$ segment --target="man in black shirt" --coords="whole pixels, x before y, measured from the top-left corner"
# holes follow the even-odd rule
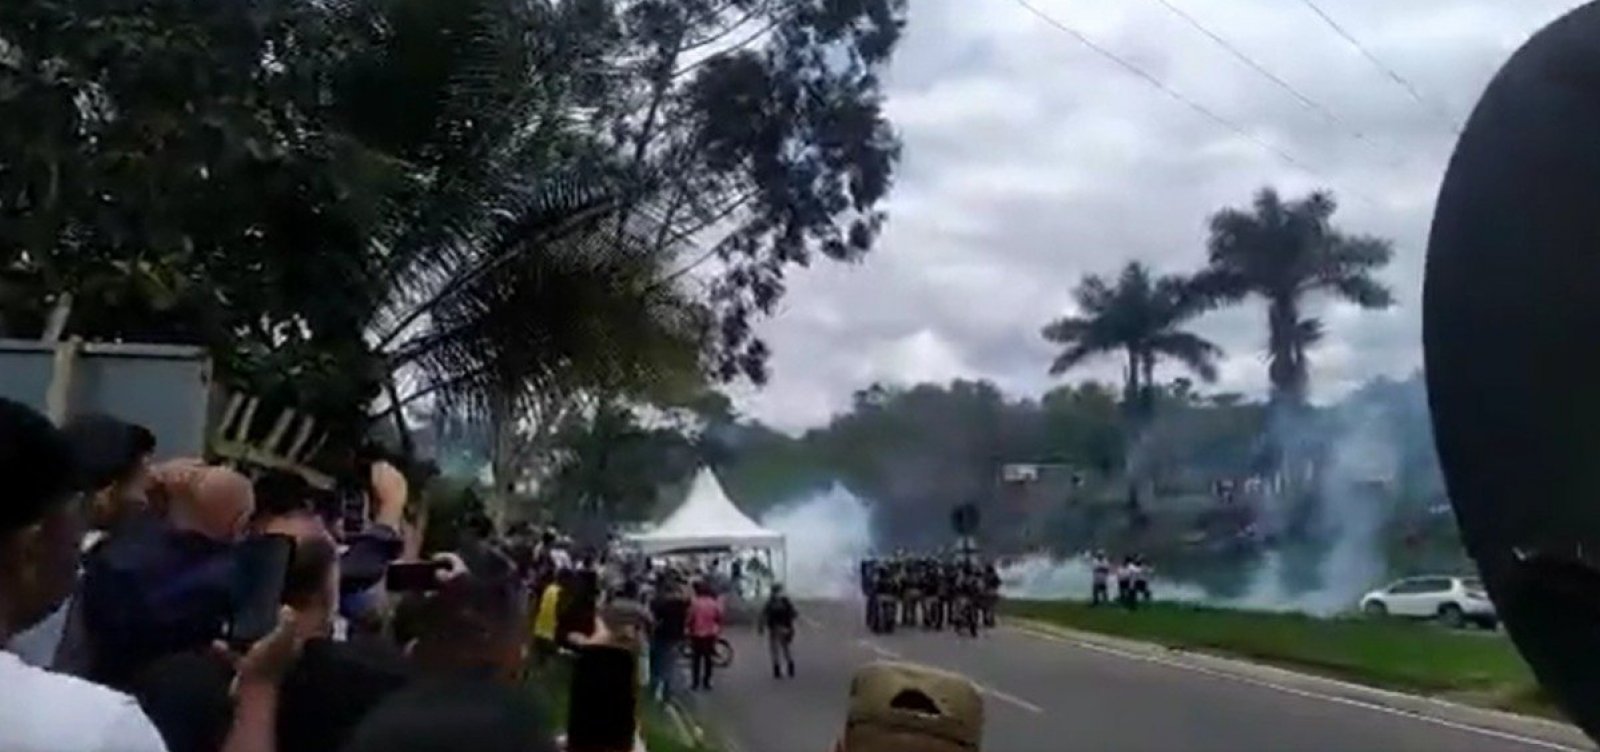
[[[684,584],[672,573],[664,572],[650,606],[653,624],[649,649],[650,666],[649,689],[663,701],[671,699],[676,689],[677,662],[685,635],[689,603]]]
[[[782,584],[773,584],[769,598],[764,606],[758,625],[758,632],[763,631],[768,635],[769,653],[772,663],[773,674],[775,678],[782,678],[783,674],[780,668],[786,667],[788,676],[792,678],[795,674],[795,666],[791,650],[794,634],[795,621],[798,615],[795,606],[785,594]]]

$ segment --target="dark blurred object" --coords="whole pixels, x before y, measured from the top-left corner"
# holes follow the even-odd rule
[[[424,561],[422,562],[393,562],[388,567],[385,579],[385,586],[388,591],[400,593],[409,592],[423,592],[437,590],[440,586],[440,573],[450,568],[448,563],[440,561]]]
[[[1463,133],[1440,193],[1430,243],[1424,298],[1424,340],[1430,403],[1440,458],[1464,541],[1512,638],[1541,683],[1592,738],[1600,734],[1600,509],[1600,394],[1594,376],[1595,336],[1600,324],[1600,151],[1600,5],[1589,4],[1550,24],[1516,53],[1489,85]]]
[[[278,516],[311,509],[313,496],[317,493],[303,477],[293,472],[278,470],[271,470],[263,474],[254,481],[254,488],[257,514],[261,516]]]
[[[279,749],[297,752],[334,752],[342,747],[362,720],[386,699],[412,681],[412,671],[400,653],[391,646],[372,640],[337,642],[327,639],[313,639],[306,644],[299,659],[283,682],[277,726]]]
[[[62,429],[73,446],[84,479],[92,489],[102,489],[132,474],[155,451],[156,443],[154,435],[147,429],[107,415],[89,414],[72,418]]]
[[[423,683],[396,693],[385,701],[361,723],[344,751],[351,752],[553,752],[557,749],[547,713],[530,699],[525,691],[482,681],[455,680]]]
[[[970,536],[976,533],[980,523],[980,514],[977,504],[969,502],[958,506],[952,511],[951,522],[954,533],[959,536]]]
[[[222,747],[230,726],[233,708],[230,693],[233,671],[226,658],[209,650],[197,650],[166,656],[150,664],[133,681],[129,690],[160,733],[169,752],[214,752]]]
[[[93,530],[109,530],[125,523],[146,508],[149,462],[156,445],[155,436],[147,429],[110,416],[90,414],[71,419],[63,429],[77,459],[79,471],[94,495],[88,508],[88,523]]]
[[[55,430],[43,416],[19,403],[0,398],[0,469],[4,474],[7,487],[4,503],[0,503],[0,536],[34,525],[55,505],[67,499],[73,492],[90,490],[94,488],[75,466],[74,448],[65,436]]]
[[[230,644],[241,651],[263,638],[276,627],[295,545],[295,539],[285,535],[265,534],[251,537],[240,544],[234,554],[232,595],[233,613],[229,620],[227,637]]]
[[[557,642],[564,647],[569,646],[569,636],[575,633],[589,636],[593,631],[599,594],[598,575],[591,567],[565,570],[558,576],[567,578],[560,581],[561,588],[557,616]]]
[[[372,464],[387,458],[386,453],[374,443],[364,443],[358,447],[339,452],[329,469],[335,480],[335,486],[331,500],[325,497],[320,499],[320,510],[328,520],[331,528],[343,537],[354,536],[364,531],[370,518]]]
[[[434,675],[513,680],[521,674],[526,633],[526,602],[517,583],[510,580],[484,578],[474,574],[455,578],[444,584],[438,592],[421,597],[420,603],[408,607],[401,628],[410,638],[409,652],[417,669]]]
[[[232,612],[233,546],[197,533],[173,529],[156,520],[142,519],[122,528],[85,558],[78,597],[89,646],[88,679],[115,687],[122,687],[155,659],[173,653],[201,648],[221,637]]]
[[[577,650],[572,672],[568,709],[567,752],[611,752],[633,749],[637,728],[636,709],[638,705],[638,671],[635,654],[628,649],[612,646],[585,646]]]
[[[390,563],[400,556],[404,547],[404,542],[399,532],[385,525],[372,525],[358,535],[344,539],[345,549],[340,561],[341,571],[340,590],[347,595],[367,590],[382,580]]]

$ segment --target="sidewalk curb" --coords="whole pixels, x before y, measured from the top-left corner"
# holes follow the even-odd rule
[[[698,723],[693,720],[691,715],[684,710],[674,701],[669,701],[662,704],[668,716],[672,721],[680,738],[698,745],[703,744],[705,736],[704,730]]]
[[[1136,660],[1144,660],[1286,691],[1301,692],[1415,716],[1444,724],[1459,724],[1511,735],[1524,735],[1556,749],[1595,749],[1594,743],[1575,726],[1555,720],[1459,703],[1439,698],[1382,688],[1216,653],[1079,630],[1035,619],[1003,617],[1002,624],[1010,629],[1042,639],[1059,641]]]

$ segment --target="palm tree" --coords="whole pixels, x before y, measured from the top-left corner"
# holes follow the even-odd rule
[[[1390,289],[1371,275],[1390,261],[1393,252],[1389,241],[1371,236],[1349,236],[1335,229],[1330,221],[1338,206],[1329,192],[1316,191],[1302,199],[1285,203],[1271,187],[1258,191],[1250,210],[1227,208],[1210,217],[1209,264],[1194,280],[1196,293],[1214,303],[1234,303],[1254,293],[1267,300],[1269,328],[1269,371],[1274,403],[1296,406],[1305,404],[1309,382],[1307,351],[1323,337],[1322,320],[1303,314],[1303,302],[1309,294],[1325,292],[1369,309],[1383,309],[1394,302]]]
[[[1192,294],[1188,279],[1173,275],[1154,278],[1142,263],[1129,262],[1112,285],[1097,275],[1087,275],[1073,292],[1080,314],[1055,320],[1042,329],[1045,339],[1064,348],[1049,368],[1054,376],[1065,372],[1098,355],[1120,352],[1124,358],[1124,408],[1129,419],[1128,450],[1124,452],[1125,473],[1128,483],[1127,507],[1135,526],[1142,520],[1138,491],[1139,477],[1144,471],[1135,450],[1153,410],[1154,367],[1160,358],[1175,359],[1208,383],[1216,378],[1215,360],[1222,354],[1219,347],[1202,337],[1178,328],[1204,311],[1205,300]]]
[[[1080,313],[1053,321],[1042,330],[1045,339],[1064,348],[1050,366],[1051,375],[1059,375],[1098,355],[1120,352],[1124,358],[1124,406],[1136,424],[1149,418],[1154,367],[1160,358],[1173,358],[1208,383],[1216,378],[1215,362],[1222,352],[1212,342],[1179,327],[1204,311],[1204,301],[1191,294],[1188,280],[1180,276],[1153,277],[1142,263],[1132,262],[1126,265],[1113,285],[1097,275],[1085,276],[1073,293]]]
[[[406,394],[393,386],[383,415],[399,415],[394,407],[429,395],[463,414],[510,426],[555,396],[582,391],[630,396],[703,375],[712,317],[702,296],[672,273],[675,251],[660,242],[662,223],[649,200],[658,181],[627,166],[583,125],[606,87],[589,81],[603,47],[578,33],[584,4],[474,0],[441,5],[425,0],[389,0],[383,36],[371,60],[350,67],[347,119],[364,138],[385,145],[408,179],[378,240],[383,286],[366,329],[390,382],[406,382]]]

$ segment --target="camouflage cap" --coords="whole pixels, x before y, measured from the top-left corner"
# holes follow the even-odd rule
[[[974,684],[962,676],[919,665],[881,661],[869,664],[858,670],[852,682],[848,717],[843,746],[844,752],[971,752],[980,749],[983,727],[983,703]]]

